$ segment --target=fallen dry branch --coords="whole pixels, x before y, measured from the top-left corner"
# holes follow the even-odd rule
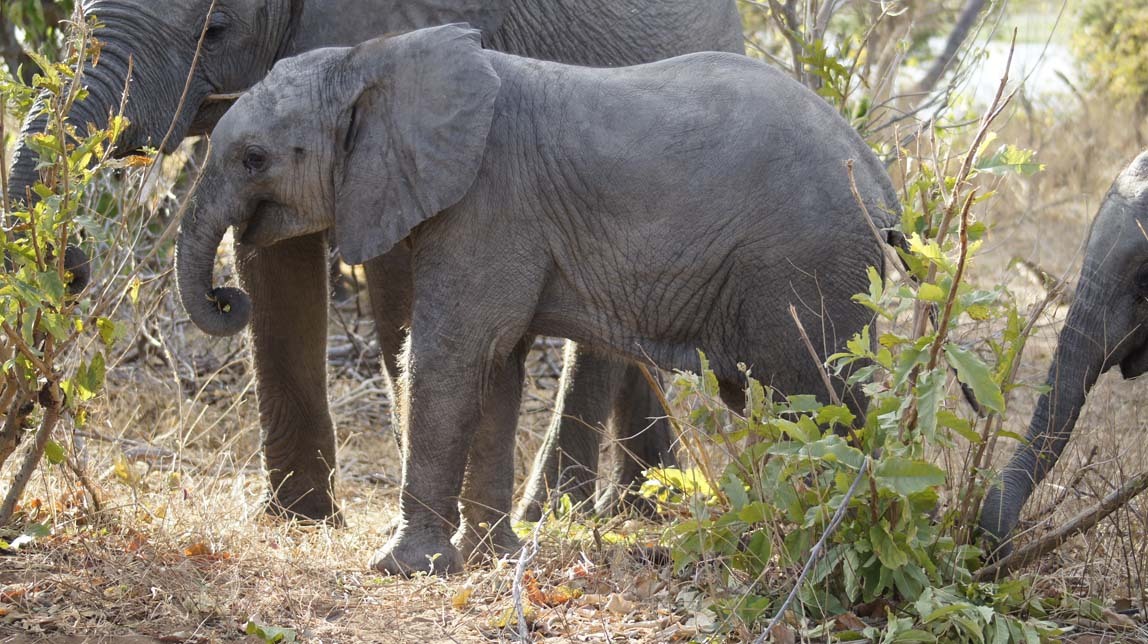
[[[975,573],[974,578],[978,581],[990,580],[1031,563],[1057,548],[1071,537],[1088,531],[1102,520],[1148,488],[1148,472],[1142,472],[1131,479],[1092,508],[1081,513],[1060,527],[1018,550],[998,562],[982,568]]]

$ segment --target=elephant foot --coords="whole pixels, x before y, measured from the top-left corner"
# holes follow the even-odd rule
[[[299,495],[292,495],[281,491],[270,496],[264,503],[264,513],[281,520],[294,521],[305,524],[326,524],[336,528],[346,527],[344,515],[329,494],[312,491]]]
[[[463,572],[464,568],[462,555],[446,536],[438,531],[415,533],[399,530],[382,549],[376,551],[370,562],[370,567],[380,573],[408,577],[423,571],[442,576]]]
[[[496,522],[492,528],[486,523],[480,523],[472,527],[469,523],[460,528],[456,533],[452,541],[458,548],[464,561],[468,564],[476,564],[489,562],[499,558],[517,553],[523,545],[511,527],[508,518]]]

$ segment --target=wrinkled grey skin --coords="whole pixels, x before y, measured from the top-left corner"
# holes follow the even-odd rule
[[[164,150],[173,150],[186,135],[209,131],[228,105],[205,101],[210,94],[244,90],[262,78],[277,58],[323,46],[355,44],[380,34],[463,20],[484,29],[487,47],[539,58],[598,66],[635,64],[702,50],[742,51],[741,27],[734,0],[217,0],[198,64]],[[332,475],[335,456],[334,431],[328,408],[325,368],[327,319],[326,234],[316,233],[257,250],[243,242],[236,248],[243,283],[253,297],[252,330],[265,463],[270,479],[270,510],[307,519],[338,519]],[[89,122],[104,126],[108,111],[118,109],[130,55],[135,69],[126,113],[132,124],[120,142],[120,153],[162,142],[175,114],[208,9],[210,0],[86,0],[83,7],[106,25],[95,33],[104,45],[99,65],[84,76],[91,95],[70,117],[79,128]],[[570,348],[558,408],[547,437],[548,450],[540,454],[520,514],[534,519],[550,485],[561,485],[579,501],[591,494],[598,465],[599,431],[604,426],[638,458],[617,459],[624,482],[634,480],[645,462],[672,461],[671,437],[665,422],[647,420],[663,413],[648,388],[632,386],[641,376],[623,363]],[[366,264],[371,302],[387,373],[394,378],[410,318],[411,291],[409,257],[400,247]],[[512,452],[500,444],[499,450],[476,462],[476,484],[488,513],[472,519],[493,524],[509,510],[512,491]],[[16,151],[10,182],[12,197],[22,197],[35,178],[34,153],[22,144]],[[519,393],[497,402],[505,424],[515,422]],[[25,133],[44,129],[41,118],[25,124]]]
[[[897,222],[897,200],[883,167],[853,129],[819,97],[771,66],[736,55],[708,52],[622,69],[592,69],[531,60],[480,49],[477,32],[455,24],[367,42],[353,49],[325,49],[280,62],[264,82],[243,97],[218,125],[210,158],[179,235],[177,263],[180,294],[193,322],[212,334],[236,333],[245,327],[243,293],[211,287],[216,247],[230,225],[246,243],[261,246],[335,226],[339,248],[353,261],[364,261],[401,243],[412,254],[413,320],[399,398],[405,449],[399,528],[372,563],[387,573],[459,571],[465,559],[450,541],[461,497],[465,522],[473,480],[464,477],[466,461],[512,444],[491,422],[491,400],[521,389],[526,341],[535,334],[555,335],[632,361],[650,360],[660,368],[699,369],[697,348],[706,352],[729,405],[743,405],[741,362],[782,393],[827,393],[787,308],[792,302],[822,357],[837,350],[873,316],[850,297],[867,286],[866,266],[883,266],[883,251],[850,192],[845,163],[852,158],[860,192],[881,228]],[[858,413],[865,404],[851,392],[843,392]]]
[[[1148,197],[1148,152],[1140,154],[1113,182],[1091,226],[1081,274],[1072,303],[1060,335],[1047,380],[1050,390],[1041,395],[1029,426],[1025,442],[1018,447],[1002,473],[1000,483],[989,490],[983,505],[979,525],[999,558],[1012,549],[1006,540],[1018,523],[1020,512],[1035,488],[1055,464],[1070,437],[1088,393],[1100,375],[1117,365],[1125,379],[1136,377],[1148,370]]]

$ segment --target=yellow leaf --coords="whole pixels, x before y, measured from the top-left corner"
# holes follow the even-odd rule
[[[460,589],[452,598],[451,603],[452,607],[457,610],[462,610],[468,605],[470,598],[473,593],[473,589],[468,587]]]

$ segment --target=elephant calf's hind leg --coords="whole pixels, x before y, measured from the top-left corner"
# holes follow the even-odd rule
[[[468,563],[515,553],[521,544],[511,525],[509,513],[513,498],[515,437],[525,372],[524,363],[534,338],[524,338],[504,366],[496,370],[485,396],[481,421],[470,454],[460,502],[462,523],[453,540]]]

